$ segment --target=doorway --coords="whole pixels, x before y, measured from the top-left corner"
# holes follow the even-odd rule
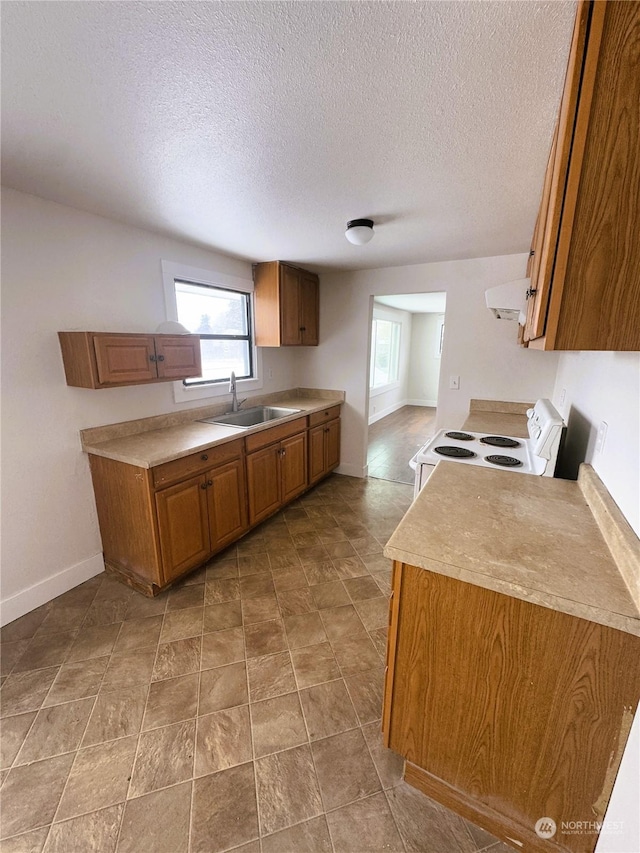
[[[374,297],[373,302],[368,390],[368,435],[367,458],[369,477],[412,484],[415,475],[408,461],[435,431],[440,366],[445,326],[446,296],[444,292],[384,295]]]

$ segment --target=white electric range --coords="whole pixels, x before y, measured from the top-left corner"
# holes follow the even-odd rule
[[[462,464],[480,466],[542,476],[553,476],[564,425],[563,419],[548,399],[540,399],[527,413],[528,438],[495,435],[457,430],[441,430],[426,443],[410,461],[410,466],[416,471],[414,497],[419,494],[435,464],[444,459]]]

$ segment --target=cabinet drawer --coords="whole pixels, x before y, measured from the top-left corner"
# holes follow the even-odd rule
[[[327,408],[319,412],[309,415],[309,426],[313,427],[331,420],[340,416],[340,406],[336,405]]]
[[[267,429],[246,437],[245,440],[246,451],[249,453],[280,441],[306,429],[307,425],[307,419],[306,416],[284,424]]]
[[[153,485],[158,488],[207,470],[218,465],[223,464],[241,456],[242,452],[242,440],[239,439],[206,449],[197,453],[168,462],[153,468]]]

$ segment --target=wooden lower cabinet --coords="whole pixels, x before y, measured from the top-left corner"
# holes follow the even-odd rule
[[[158,517],[158,526],[164,582],[169,582],[207,559],[211,551],[209,527],[209,516],[205,476],[200,476],[158,492],[155,497]]]
[[[213,470],[207,477],[207,494],[211,551],[217,551],[230,544],[242,535],[248,528],[246,501],[245,476],[243,460],[239,459]]]
[[[602,821],[640,696],[640,638],[627,633],[406,564],[394,564],[383,719],[386,744],[406,759],[406,781],[510,844],[529,851],[565,851],[593,853],[598,837],[593,823]],[[533,827],[542,816],[554,819],[558,828],[552,839],[540,839]],[[582,820],[592,831],[570,832]]]
[[[247,455],[247,484],[249,515],[249,521],[252,526],[276,512],[280,507],[294,499],[308,487],[307,464],[307,432],[306,430],[267,447]]]
[[[313,427],[309,431],[309,482],[314,483],[323,478],[340,464],[340,436],[341,422],[339,418],[334,418],[329,421]]]

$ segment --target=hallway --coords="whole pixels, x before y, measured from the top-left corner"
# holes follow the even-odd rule
[[[406,406],[383,418],[370,426],[368,436],[368,477],[410,484],[414,483],[414,473],[407,462],[435,431],[436,407]]]

